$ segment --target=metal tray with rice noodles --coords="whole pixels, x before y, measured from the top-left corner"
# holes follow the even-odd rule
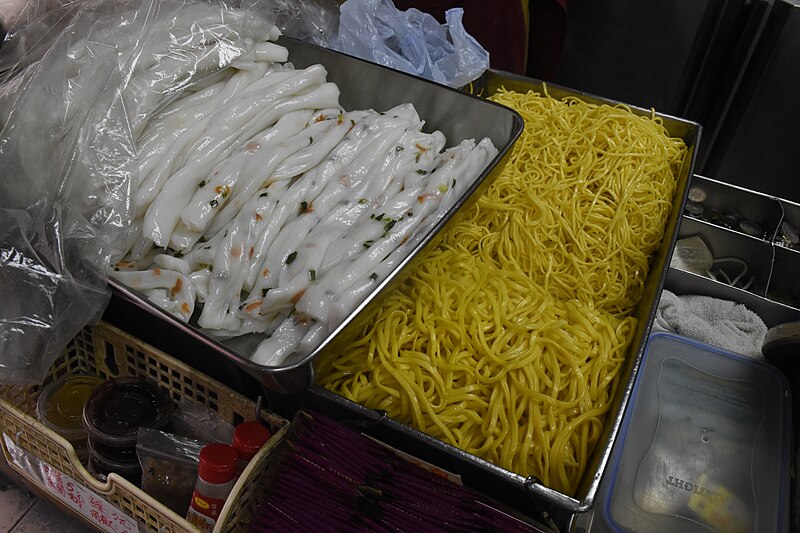
[[[641,297],[630,312],[637,322],[620,366],[599,436],[593,450],[589,452],[585,467],[572,494],[549,487],[536,476],[522,476],[387,416],[382,408],[370,409],[339,394],[343,390],[330,387],[334,392],[322,387],[327,381],[319,381],[307,399],[317,410],[324,410],[341,419],[354,419],[369,433],[405,451],[463,476],[465,482],[480,488],[505,503],[514,499],[521,510],[535,508],[548,511],[551,516],[585,512],[591,508],[619,428],[645,347],[666,275],[687,193],[701,131],[699,124],[683,119],[658,113],[653,110],[625,105],[635,115],[659,119],[670,138],[680,138],[686,146],[685,156],[674,167],[676,182],[671,199],[671,207],[664,223],[663,234],[649,260],[649,270],[641,288]],[[509,73],[489,70],[479,79],[463,89],[474,95],[490,98],[503,88],[519,93],[532,90],[560,100],[566,97],[576,97],[589,104],[616,106],[623,104],[611,100]],[[346,336],[336,340],[335,349],[346,355]],[[523,145],[524,133],[517,144],[516,149]],[[318,380],[323,378],[323,369],[318,371]],[[363,376],[366,383],[372,378]]]
[[[152,303],[140,292],[113,278],[109,280],[115,299],[133,313],[142,312],[156,317],[170,326],[169,335],[188,337],[230,361],[254,377],[269,390],[290,394],[306,391],[313,383],[312,361],[321,354],[334,349],[333,340],[344,330],[352,331],[351,324],[359,317],[368,316],[380,303],[381,296],[401,282],[412,261],[425,249],[433,245],[438,234],[449,225],[454,214],[479,196],[504,166],[523,127],[523,121],[519,115],[508,108],[439,84],[334,51],[287,37],[282,35],[276,42],[288,49],[288,60],[297,70],[321,63],[327,71],[327,81],[335,83],[339,89],[339,104],[343,110],[374,110],[381,113],[401,104],[412,103],[424,125],[424,132],[440,131],[446,139],[446,147],[455,146],[466,139],[490,139],[498,152],[472,182],[463,181],[451,207],[429,226],[418,231],[408,244],[408,254],[396,261],[391,270],[376,278],[372,288],[355,308],[344,316],[340,323],[329,332],[309,354],[293,354],[278,364],[270,365],[260,364],[250,358],[253,351],[265,337],[260,334],[250,334],[225,340],[211,337],[198,326],[197,313],[186,323]]]

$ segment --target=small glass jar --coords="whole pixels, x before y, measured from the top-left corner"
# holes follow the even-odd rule
[[[79,460],[85,464],[88,459],[87,433],[82,423],[82,414],[85,405],[93,391],[104,382],[98,377],[83,375],[77,375],[63,378],[52,382],[44,387],[37,400],[36,412],[38,420],[71,443]]]

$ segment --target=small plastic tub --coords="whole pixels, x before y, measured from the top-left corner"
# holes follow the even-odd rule
[[[38,420],[71,443],[79,459],[84,463],[88,460],[87,433],[82,423],[82,414],[86,403],[91,395],[104,381],[95,376],[77,375],[63,378],[52,382],[45,387],[38,397],[36,411]]]
[[[135,448],[138,430],[141,426],[155,429],[162,429],[168,424],[172,411],[172,403],[163,390],[152,380],[142,377],[121,377],[107,381],[97,388],[90,396],[83,411],[83,425],[94,443],[117,448]]]
[[[141,467],[136,454],[135,448],[107,446],[95,441],[90,437],[87,440],[89,458],[88,463],[89,470],[92,474],[106,477],[112,472],[120,475],[137,486],[141,485]]]
[[[791,394],[786,378],[771,365],[673,334],[657,333],[650,337],[608,468],[595,500],[603,530],[615,532],[682,533],[788,531],[790,502],[791,440]]]

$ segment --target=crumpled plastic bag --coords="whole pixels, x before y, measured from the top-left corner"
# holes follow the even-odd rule
[[[58,354],[82,327],[98,319],[110,297],[106,284],[109,267],[119,259],[133,221],[132,180],[139,178],[133,166],[137,138],[151,116],[186,89],[203,83],[237,60],[275,27],[258,2],[237,9],[224,0],[84,0],[60,5],[10,33],[0,52],[0,302],[0,383],[19,384],[40,383]]]
[[[327,45],[332,49],[453,87],[460,87],[478,78],[489,66],[489,53],[473,38],[465,30],[462,22],[463,8],[453,8],[446,12],[446,24],[442,25],[432,16],[413,8],[404,12],[397,9],[391,0],[347,0],[341,7],[338,36]]]

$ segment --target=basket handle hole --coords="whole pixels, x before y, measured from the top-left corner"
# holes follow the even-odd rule
[[[109,342],[105,342],[105,357],[104,361],[106,366],[109,371],[113,376],[117,376],[119,373],[119,368],[116,361],[115,352],[115,347]]]

